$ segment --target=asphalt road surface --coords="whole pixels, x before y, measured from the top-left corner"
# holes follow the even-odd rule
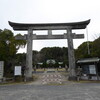
[[[100,83],[88,82],[81,82],[83,83],[77,82],[67,82],[66,80],[66,84],[37,84],[32,83],[24,84],[8,85],[1,85],[0,88],[0,100],[100,100]],[[43,74],[41,77],[45,77],[46,76],[42,76],[45,75],[48,77],[45,79],[49,79],[53,77],[54,81],[57,76],[54,75],[54,78],[52,74],[50,77],[50,73],[45,73],[47,74]],[[59,76],[57,72],[58,78],[60,78],[63,76]],[[39,83],[39,81],[37,82]],[[42,82],[41,80],[40,82]],[[47,82],[49,82],[48,80]],[[58,80],[57,82],[59,82]]]
[[[18,85],[14,85],[0,86],[0,100],[100,100],[100,83],[71,83],[73,84],[59,85],[29,85],[31,84],[24,85],[22,84]]]

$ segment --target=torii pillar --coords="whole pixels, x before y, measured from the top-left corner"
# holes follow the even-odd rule
[[[75,69],[76,64],[75,66],[75,60],[74,51],[73,44],[72,31],[71,27],[69,28],[67,28],[67,34],[68,48],[68,53],[69,67],[69,80],[76,80],[77,79]]]
[[[78,38],[80,38],[84,35],[80,34],[72,34],[72,30],[75,29],[85,29],[88,24],[90,23],[90,20],[86,20],[88,21],[77,22],[71,23],[50,23],[34,24],[18,23],[9,22],[9,25],[15,30],[28,31],[28,33],[27,37],[22,36],[24,37],[23,38],[27,40],[27,49],[26,62],[26,66],[27,70],[25,74],[26,81],[28,81],[32,80],[32,40],[35,39],[68,39],[68,50],[69,66],[70,72],[69,76],[69,80],[76,80],[75,65],[75,59],[73,45],[73,39]],[[34,30],[63,30],[67,30],[67,34],[61,35],[52,35],[50,31],[49,32],[49,34],[44,36],[42,35],[38,35],[34,34],[34,35],[32,34]]]
[[[27,41],[27,47],[26,60],[26,66],[25,79],[27,81],[31,81],[32,79],[32,69],[33,71],[32,64],[32,41],[33,31],[30,27],[28,30]]]

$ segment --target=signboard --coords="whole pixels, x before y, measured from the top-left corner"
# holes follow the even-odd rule
[[[14,75],[21,75],[21,66],[15,66]]]
[[[4,78],[3,77],[4,67],[4,61],[0,61],[0,79]]]
[[[87,65],[82,65],[82,68],[83,74],[89,74],[90,73],[89,70],[89,66]]]
[[[89,65],[89,68],[90,74],[96,74],[96,70],[95,65]]]

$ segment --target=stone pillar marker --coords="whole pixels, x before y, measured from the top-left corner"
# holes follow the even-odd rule
[[[33,33],[32,35],[33,31],[30,27],[28,30],[27,41],[27,47],[26,60],[26,70],[25,77],[26,81],[28,81],[32,80],[32,39]]]
[[[68,53],[69,67],[69,80],[76,80],[76,76],[75,67],[75,58],[74,53],[73,42],[72,33],[72,29],[71,28],[67,28],[67,34],[68,38],[67,36],[68,46]]]

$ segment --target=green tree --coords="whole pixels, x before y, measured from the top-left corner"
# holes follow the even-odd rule
[[[95,39],[92,44],[92,52],[91,53],[92,57],[100,57],[100,37],[96,39]]]
[[[5,30],[1,30],[0,33],[0,60],[3,61],[4,61],[5,65],[4,70],[5,74],[4,72],[5,76],[7,73],[11,73],[8,71],[12,71],[10,70],[14,68],[11,68],[14,66],[15,56],[19,48],[26,44],[26,41],[24,40],[16,40],[14,35],[12,31],[8,29],[3,29]]]
[[[81,44],[78,48],[78,49],[75,50],[75,54],[76,60],[82,58],[86,58],[91,57],[91,54],[88,54],[88,51],[87,42],[85,42]],[[92,42],[89,42],[89,49],[91,53],[92,47]]]
[[[19,53],[17,54],[16,55],[15,60],[15,64],[18,65],[20,65],[25,66],[26,62],[26,53]]]
[[[45,61],[49,59],[55,59],[57,61],[62,61],[67,62],[68,60],[68,49],[64,47],[63,48],[57,47],[50,47],[52,48],[49,47],[41,49],[40,53],[43,55],[44,62]]]
[[[90,54],[88,54],[88,51],[87,42],[82,43],[78,48],[78,49],[75,50],[76,59],[84,58],[95,57],[100,57],[100,37],[96,39],[92,42],[89,42],[89,46]]]

